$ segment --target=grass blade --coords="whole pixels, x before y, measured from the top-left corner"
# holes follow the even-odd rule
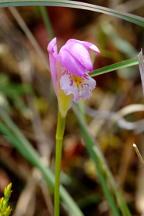
[[[134,15],[129,13],[126,13],[115,10],[108,8],[96,5],[80,2],[71,1],[67,0],[0,0],[0,7],[19,6],[57,6],[74,8],[86,10],[103,13],[105,14],[114,16],[136,24],[141,26],[144,27],[144,18],[139,16]]]
[[[134,58],[126,60],[116,63],[106,66],[103,67],[95,70],[91,73],[89,75],[92,77],[103,74],[114,71],[120,69],[130,67],[136,65],[138,65],[138,61],[137,58]]]

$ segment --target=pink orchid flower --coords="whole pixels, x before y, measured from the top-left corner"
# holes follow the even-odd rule
[[[100,55],[100,50],[93,44],[89,42],[82,41],[73,39],[70,39],[63,45],[58,54],[57,46],[57,42],[56,37],[49,42],[47,49],[49,54],[49,57],[51,74],[55,92],[58,98],[59,108],[62,115],[65,116],[73,101],[77,103],[81,98],[84,99],[89,98],[93,89],[96,87],[96,81],[89,76],[88,73],[93,71],[93,67],[89,51],[90,53],[90,49]]]

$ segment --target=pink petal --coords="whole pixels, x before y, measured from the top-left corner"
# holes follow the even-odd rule
[[[52,39],[48,45],[47,49],[49,54],[50,70],[52,78],[54,89],[56,94],[56,88],[57,76],[58,72],[57,65],[57,42],[55,37],[54,39]]]
[[[69,39],[65,44],[60,50],[59,54],[59,58],[62,65],[67,68],[70,72],[76,75],[81,76],[85,73],[89,71],[89,72],[93,71],[93,67],[90,55],[89,53],[90,49],[98,53],[100,53],[99,49],[93,44],[89,42],[79,41],[81,40]]]
[[[66,50],[75,60],[77,62],[85,68],[85,72],[92,71],[93,71],[93,67],[92,62],[90,56],[90,55],[87,48],[81,44],[79,43],[67,43],[62,47],[61,51]]]
[[[86,70],[84,66],[82,64],[81,65],[79,61],[76,61],[78,60],[74,58],[68,50],[63,47],[62,47],[60,51],[58,57],[59,55],[59,60],[63,67],[64,67],[70,72],[73,74],[80,76],[83,76],[84,75]]]
[[[53,38],[49,43],[47,47],[48,54],[49,53],[55,55],[57,55],[57,39],[55,38]]]
[[[78,43],[83,45],[84,47],[85,45],[85,48],[89,49],[97,53],[98,54],[100,54],[100,51],[97,46],[90,42],[80,41],[82,40],[69,39],[67,42],[67,44],[73,44]]]

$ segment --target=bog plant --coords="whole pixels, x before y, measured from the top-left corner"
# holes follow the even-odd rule
[[[1,199],[0,197],[0,216],[10,216],[12,210],[9,204],[9,200],[11,196],[12,190],[11,191],[12,186],[11,182],[5,189],[4,191],[4,195]]]

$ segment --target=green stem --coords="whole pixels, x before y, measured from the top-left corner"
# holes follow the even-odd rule
[[[61,164],[62,148],[63,138],[65,127],[65,120],[66,118],[61,116],[61,114],[62,113],[58,112],[58,120],[57,124],[56,139],[56,151],[55,168],[55,180],[54,197],[54,216],[59,216],[60,214],[60,206],[59,208],[60,204],[60,176]]]

